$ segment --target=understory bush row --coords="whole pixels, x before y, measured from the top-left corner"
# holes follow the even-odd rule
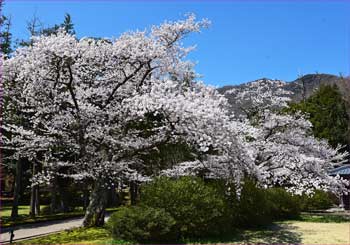
[[[175,180],[163,177],[155,180],[141,187],[140,201],[138,206],[124,207],[110,217],[107,226],[115,238],[138,242],[162,242],[179,241],[192,238],[203,238],[216,236],[234,232],[238,228],[255,227],[268,224],[275,220],[297,218],[301,210],[313,208],[327,208],[332,204],[327,193],[316,192],[315,197],[309,198],[292,195],[281,188],[259,189],[254,182],[250,180],[245,181],[238,198],[234,187],[220,181],[205,181],[201,178],[191,177],[183,177]]]

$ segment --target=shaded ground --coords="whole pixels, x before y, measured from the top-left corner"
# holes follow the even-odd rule
[[[248,230],[242,230],[231,236],[218,239],[212,239],[197,241],[187,241],[187,243],[230,243],[243,244],[262,243],[269,244],[273,243],[278,244],[284,243],[295,244],[350,244],[350,224],[345,222],[336,223],[326,222],[328,223],[297,221],[287,221],[285,222],[278,222],[264,229]],[[113,240],[108,232],[103,228],[90,228],[86,229],[82,228],[78,228],[71,231],[67,231],[31,240],[20,242],[27,244],[112,244],[119,244],[126,243],[125,241]]]

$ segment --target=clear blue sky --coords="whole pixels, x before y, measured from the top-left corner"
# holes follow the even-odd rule
[[[207,18],[212,21],[211,27],[199,34],[195,34],[185,41],[185,44],[197,44],[197,49],[189,58],[197,62],[196,71],[203,75],[203,80],[208,84],[220,86],[227,84],[238,84],[264,77],[289,81],[296,79],[298,74],[319,73],[342,74],[349,75],[350,65],[350,1],[313,1],[309,2],[297,1],[258,1],[254,2],[222,1],[193,1],[189,2],[183,1],[102,1],[20,1],[8,0],[5,4],[4,13],[12,16],[14,36],[18,38],[27,38],[26,23],[35,13],[47,26],[62,22],[64,13],[70,13],[72,17],[78,37],[88,36],[105,37],[117,37],[125,31],[145,28],[154,24],[158,24],[165,20],[174,20],[182,18],[185,13],[192,12],[199,18]]]

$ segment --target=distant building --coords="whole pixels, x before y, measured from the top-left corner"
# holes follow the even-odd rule
[[[350,164],[345,164],[347,165],[343,165],[334,169],[329,172],[329,175],[333,176],[338,175],[344,179],[346,179],[350,181]],[[342,194],[341,199],[341,203],[346,210],[350,210],[350,193],[349,194],[345,195],[346,194]],[[348,187],[349,193],[350,191],[350,186],[348,186]]]

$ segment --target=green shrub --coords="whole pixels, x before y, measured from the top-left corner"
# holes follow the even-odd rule
[[[264,225],[273,222],[272,205],[273,205],[268,195],[267,191],[256,186],[255,182],[246,179],[242,187],[240,196],[237,205],[236,215],[237,225],[243,227],[254,227]]]
[[[238,226],[237,221],[238,213],[237,215],[238,209],[239,199],[237,196],[236,188],[234,183],[229,183],[225,180],[219,180],[215,179],[217,180],[211,180],[207,181],[207,184],[214,188],[224,200],[225,202],[225,215],[226,219],[224,220],[229,229],[225,229],[232,232],[232,228],[234,228]]]
[[[141,204],[151,207],[164,209],[174,217],[176,221],[176,228],[179,238],[188,238],[193,237],[197,238],[219,234],[226,230],[228,226],[226,213],[227,209],[224,198],[217,190],[210,186],[205,184],[203,180],[199,178],[189,177],[183,177],[177,180],[173,180],[163,177],[157,179],[142,187],[141,192]]]
[[[149,207],[139,206],[134,206],[132,207],[124,207],[120,208],[117,212],[113,213],[109,219],[106,226],[111,233],[114,238],[119,240],[121,239],[129,241],[142,242],[162,242],[173,241],[175,238],[174,227],[176,223],[173,217],[163,209],[158,209]]]
[[[331,194],[328,193],[320,190],[316,190],[314,194],[315,195],[310,196],[304,195],[301,197],[302,201],[302,210],[304,211],[323,210],[330,208],[334,204],[334,200],[332,198]]]
[[[301,204],[300,197],[295,195],[293,195],[282,188],[272,188],[266,190],[272,206],[271,207],[272,216],[274,220],[278,220],[296,218],[300,215],[301,208]]]
[[[228,207],[227,217],[228,217],[232,226],[239,227],[255,227],[268,224],[275,220],[293,219],[299,217],[302,207],[301,196],[293,195],[282,188],[275,187],[273,188],[265,189],[258,187],[254,181],[247,178],[245,179],[240,192],[240,197],[237,196],[234,184],[228,184],[224,181],[220,180],[210,181],[210,185],[214,187],[220,194],[225,197],[227,207]]]

